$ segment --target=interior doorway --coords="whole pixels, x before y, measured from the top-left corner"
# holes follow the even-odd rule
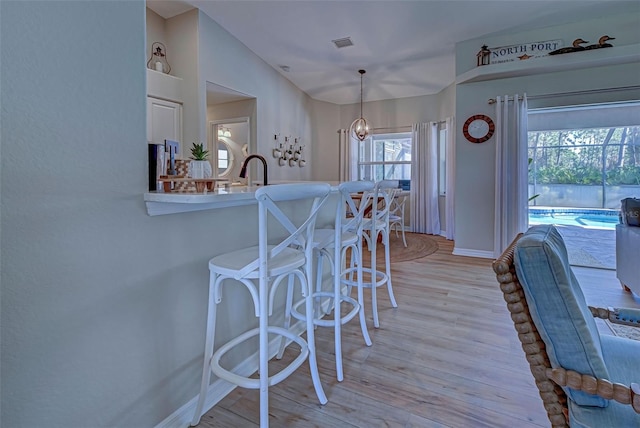
[[[216,175],[220,178],[227,178],[230,183],[241,183],[246,184],[244,179],[239,177],[240,170],[244,159],[248,156],[250,141],[250,118],[246,117],[211,122],[209,136],[209,149],[212,154],[212,164]]]
[[[214,172],[217,177],[228,179],[231,184],[246,184],[248,180],[239,178],[241,166],[248,153],[255,153],[256,132],[255,128],[257,99],[250,95],[208,81],[206,85],[207,117],[207,143]],[[248,175],[253,176],[251,167]]]

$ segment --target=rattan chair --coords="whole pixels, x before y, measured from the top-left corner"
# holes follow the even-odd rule
[[[569,265],[563,240],[553,226],[534,226],[524,235],[520,234],[492,265],[495,272],[513,321],[552,427],[582,426],[619,427],[640,426],[640,386],[635,382],[640,381],[640,342],[613,336],[599,335],[593,317],[608,319],[612,322],[640,326],[640,310],[588,307]],[[586,363],[591,369],[578,371],[574,367]],[[606,377],[594,376],[592,372],[609,373]],[[573,342],[581,346],[572,347]]]

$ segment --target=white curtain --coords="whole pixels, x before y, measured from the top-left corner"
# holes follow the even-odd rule
[[[517,94],[512,97],[496,97],[496,135],[495,192],[494,256],[498,257],[511,242],[518,233],[526,231],[528,224],[528,189],[527,184],[528,166],[527,143],[527,99],[525,93],[522,97]]]
[[[358,173],[357,168],[357,148],[358,140],[353,138],[350,134],[349,130],[345,129],[338,130],[339,140],[339,180],[342,182],[357,180]]]
[[[411,195],[410,202],[411,222],[414,232],[433,234],[440,234],[440,228],[438,198],[438,185],[437,168],[438,156],[437,137],[438,127],[436,122],[412,124],[412,153],[411,176]]]
[[[455,208],[454,204],[455,194],[455,137],[455,123],[454,118],[451,117],[446,119],[446,129],[447,129],[445,146],[446,148],[446,164],[445,168],[446,174],[446,192],[445,207],[446,229],[446,239],[451,240],[455,240]]]

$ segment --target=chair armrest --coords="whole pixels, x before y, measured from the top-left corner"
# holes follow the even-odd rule
[[[607,319],[613,323],[627,325],[636,327],[640,327],[640,309],[632,308],[612,308],[610,307],[607,309],[589,306],[589,308],[593,316],[598,318]]]
[[[608,400],[614,400],[622,404],[631,405],[635,412],[640,414],[640,385],[632,382],[630,386],[617,383],[613,383],[606,379],[597,378],[560,367],[553,369],[548,367],[545,371],[546,376],[558,385],[589,393],[589,394],[596,395]]]

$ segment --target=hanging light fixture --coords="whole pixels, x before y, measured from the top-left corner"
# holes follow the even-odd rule
[[[361,112],[360,117],[353,122],[350,127],[350,131],[352,135],[360,141],[364,141],[368,137],[369,133],[369,125],[366,120],[363,116],[363,84],[362,86],[363,79],[363,75],[367,72],[361,69],[357,72],[359,72],[361,76],[361,93],[360,110]]]
[[[231,133],[229,128],[219,127],[218,130],[218,137],[225,137],[229,138],[231,137]]]

